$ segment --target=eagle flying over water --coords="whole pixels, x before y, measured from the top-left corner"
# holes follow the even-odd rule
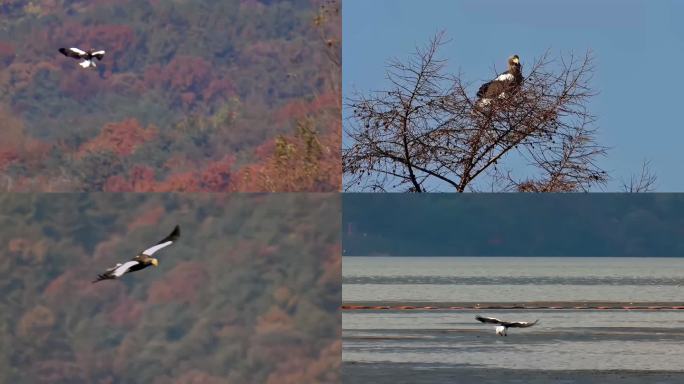
[[[498,318],[485,317],[477,315],[476,318],[479,321],[483,323],[488,323],[499,324],[495,329],[497,335],[502,336],[507,336],[507,330],[509,327],[516,328],[524,328],[533,326],[537,324],[540,320],[536,320],[533,322],[510,322],[497,319]]]
[[[504,98],[515,91],[523,83],[523,79],[520,61],[518,55],[514,55],[508,58],[508,70],[504,72],[492,80],[482,85],[477,92],[477,96],[479,99],[477,103],[478,106],[486,106],[491,104],[492,100]]]
[[[95,61],[92,59],[96,58],[101,61],[106,51],[102,50],[95,51],[91,49],[87,51],[80,50],[82,49],[71,47],[73,48],[59,48],[59,52],[68,57],[76,59],[83,59],[84,61],[80,62],[79,65],[84,68],[92,67],[96,67]]]
[[[137,271],[143,269],[152,265],[156,267],[158,264],[158,259],[151,256],[161,249],[173,244],[180,236],[180,229],[178,225],[176,225],[173,231],[166,237],[153,246],[143,251],[132,259],[124,263],[118,263],[113,267],[100,274],[97,279],[92,282],[94,283],[108,279],[116,279],[127,273]]]

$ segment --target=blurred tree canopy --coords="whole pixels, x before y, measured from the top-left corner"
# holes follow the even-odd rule
[[[0,245],[0,382],[65,383],[338,383],[341,348],[339,307],[341,296],[340,222],[329,219],[340,216],[340,198],[334,194],[5,194],[0,196]],[[159,254],[160,266],[131,274],[120,280],[91,284],[92,279],[106,268],[129,259],[168,232],[177,223],[183,233],[178,243]]]
[[[0,191],[188,191],[271,190],[275,185],[253,170],[261,167],[266,174],[276,172],[272,159],[279,140],[298,141],[299,125],[306,123],[324,148],[317,157],[306,157],[306,179],[298,179],[296,184],[286,183],[289,191],[339,191],[341,184],[339,141],[341,133],[340,2],[327,0],[125,1],[16,1],[1,2],[0,41],[0,134],[0,144]],[[58,47],[103,48],[107,53],[95,70],[82,70],[75,61],[59,54]],[[223,169],[222,181],[207,182],[202,179],[217,166]],[[101,175],[92,175],[92,163],[106,171]],[[147,169],[145,183],[138,181],[140,169]],[[292,153],[291,163],[300,163],[300,153]]]

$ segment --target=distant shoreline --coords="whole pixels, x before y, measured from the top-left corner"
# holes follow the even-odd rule
[[[684,310],[684,302],[637,302],[569,301],[541,301],[520,303],[502,302],[486,302],[482,303],[468,302],[382,302],[368,301],[366,302],[346,302],[341,305],[342,311],[363,310],[396,311],[401,310],[639,310],[643,311],[664,310]]]

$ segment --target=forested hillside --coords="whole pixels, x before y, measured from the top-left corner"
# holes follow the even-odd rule
[[[44,0],[38,1],[12,0],[0,2],[0,191],[337,191],[341,184],[340,139],[340,2],[324,0],[192,0],[116,0]],[[95,69],[82,69],[77,61],[58,53],[60,46],[107,50]]]
[[[339,220],[340,198],[332,194],[219,195],[215,194],[0,194],[0,333],[0,383],[124,383],[181,384],[255,383],[286,384],[339,382],[341,273]],[[160,265],[125,275],[120,279],[91,283],[97,275],[116,263],[125,262],[166,235],[178,223],[182,235],[176,243],[155,254]]]

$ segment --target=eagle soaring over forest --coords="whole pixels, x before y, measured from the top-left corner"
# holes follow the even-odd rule
[[[118,263],[113,267],[100,274],[97,279],[93,281],[93,283],[108,279],[116,279],[127,273],[137,271],[145,268],[151,265],[158,266],[158,259],[151,256],[156,252],[172,244],[180,237],[180,229],[178,225],[176,225],[173,231],[166,237],[153,246],[143,251],[129,261],[123,263]]]

